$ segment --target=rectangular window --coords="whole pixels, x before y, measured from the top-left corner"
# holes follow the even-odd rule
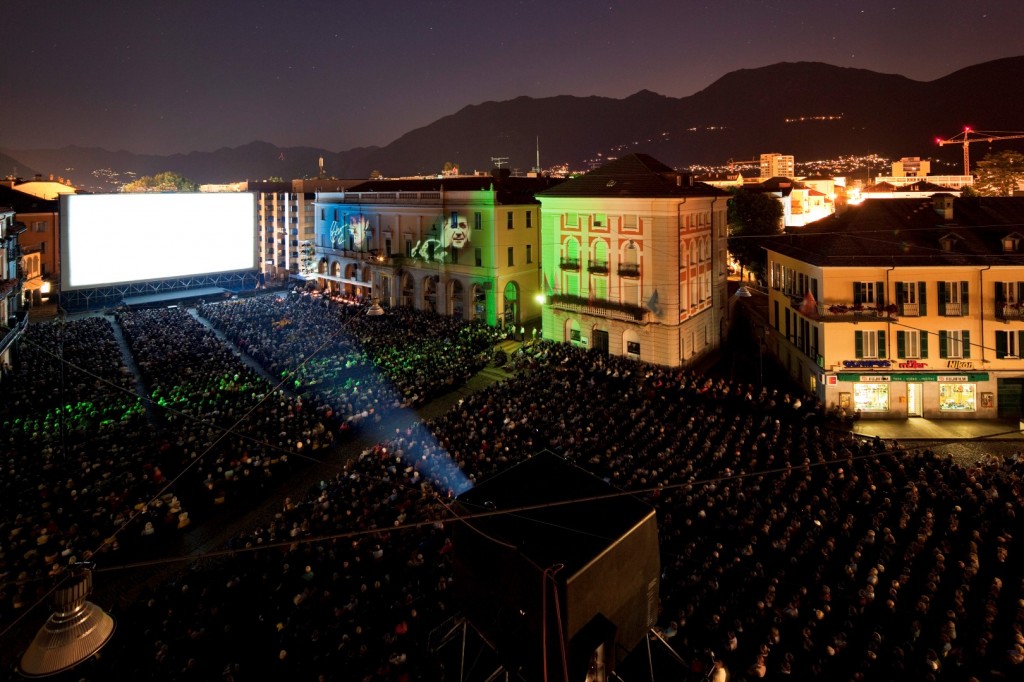
[[[977,411],[977,393],[976,384],[970,383],[939,383],[939,411],[962,412]]]
[[[320,215],[320,219],[321,221],[325,220],[325,209],[321,208]]]
[[[578,213],[573,212],[565,214],[565,225],[568,227],[578,227],[579,223]]]
[[[1021,357],[1021,350],[1024,345],[1024,331],[1001,331],[997,330],[995,333],[996,357],[998,359],[1012,358],[1015,359]]]
[[[886,335],[885,331],[855,331],[855,356],[859,359],[883,359],[887,357],[886,348]]]
[[[474,212],[474,230],[478,230],[482,229],[482,214],[479,212]]]
[[[507,252],[507,263],[509,267],[514,266],[514,247],[508,247]]]
[[[884,297],[884,282],[854,282],[854,291],[853,293],[854,305],[868,305],[872,306],[882,304]]]
[[[864,383],[854,384],[854,409],[863,412],[889,412],[889,383]]]
[[[928,337],[927,332],[915,330],[909,331],[897,331],[897,357],[903,359],[924,359],[928,357],[927,346]]]
[[[910,282],[896,282],[896,302],[900,309],[899,314],[905,316],[922,316],[927,314],[926,307],[926,294],[927,288],[925,282],[912,281]]]
[[[594,214],[593,219],[593,227],[607,227],[607,214]]]
[[[637,230],[639,224],[638,220],[638,216],[634,215],[624,215],[622,218],[622,225],[623,229],[628,230]]]
[[[46,222],[32,222],[33,231],[37,233],[46,233]]]
[[[482,248],[474,248],[474,263],[476,267],[482,267]]]
[[[404,254],[407,258],[412,256],[412,241],[408,237],[405,241]]]
[[[939,314],[945,316],[965,316],[969,314],[968,303],[969,287],[967,281],[938,282],[939,304]]]
[[[970,341],[969,330],[941,330],[939,334],[940,358],[946,359],[947,358],[951,359],[970,358]]]
[[[514,226],[513,212],[508,210],[507,215],[507,229],[512,230]]]
[[[391,255],[392,251],[392,242],[390,238],[386,238],[385,241],[385,254],[389,256]]]
[[[528,210],[525,214],[526,224],[526,228],[528,229],[532,228],[532,211]]]
[[[526,246],[526,263],[528,264],[532,263],[532,245],[528,244]]]

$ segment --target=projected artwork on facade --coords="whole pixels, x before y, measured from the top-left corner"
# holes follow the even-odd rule
[[[456,212],[452,212],[449,216],[443,219],[441,225],[441,238],[429,237],[418,242],[412,249],[412,256],[424,260],[438,262],[450,262],[450,249],[461,250],[470,243],[470,231],[465,217],[461,216]]]

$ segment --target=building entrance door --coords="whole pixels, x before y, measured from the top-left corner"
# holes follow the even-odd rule
[[[919,417],[923,416],[923,385],[920,383],[907,383],[907,389],[908,417]]]

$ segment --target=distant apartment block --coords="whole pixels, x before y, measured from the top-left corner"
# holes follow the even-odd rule
[[[795,161],[794,156],[777,153],[760,154],[760,179],[763,181],[775,177],[783,177],[791,179],[795,177]]]

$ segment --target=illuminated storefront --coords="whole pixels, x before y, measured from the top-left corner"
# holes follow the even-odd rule
[[[850,413],[858,413],[864,418],[902,418],[920,416],[932,418],[957,417],[978,417],[995,411],[993,399],[998,381],[988,373],[970,372],[943,374],[936,372],[903,372],[887,373],[866,371],[862,372],[841,372],[823,375],[823,381],[826,405]]]

